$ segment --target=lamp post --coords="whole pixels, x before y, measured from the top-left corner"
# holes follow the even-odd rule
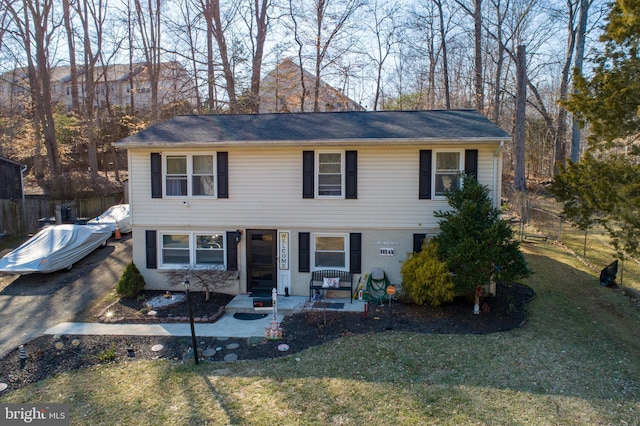
[[[184,287],[185,287],[189,318],[190,320],[190,325],[192,338],[192,342],[194,355],[194,359],[196,366],[198,363],[198,354],[194,323],[193,314],[191,304],[189,291],[190,289],[190,283],[188,279],[185,279],[183,283]]]

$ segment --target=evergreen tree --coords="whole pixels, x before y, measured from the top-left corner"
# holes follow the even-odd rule
[[[588,226],[592,214],[607,228],[619,255],[640,253],[640,166],[636,157],[640,154],[638,139],[640,135],[640,121],[638,117],[640,109],[640,59],[638,49],[640,38],[640,3],[632,0],[616,0],[612,5],[601,41],[605,42],[605,50],[595,58],[596,65],[588,79],[576,76],[577,91],[567,103],[567,108],[590,128],[589,144],[592,155],[585,156],[578,164],[569,166],[557,177],[552,189],[557,198],[564,203],[564,211],[570,219],[578,220],[578,226]]]
[[[464,176],[463,187],[447,193],[447,198],[452,210],[435,212],[436,217],[440,218],[440,234],[434,238],[439,245],[439,255],[447,264],[448,268],[454,275],[455,291],[457,295],[472,295],[477,286],[488,285],[493,274],[498,281],[513,281],[528,276],[530,272],[519,246],[519,242],[514,239],[514,232],[509,223],[500,218],[500,211],[492,206],[488,188],[478,183],[473,176]]]
[[[630,137],[634,140],[638,135],[640,128],[638,113],[640,105],[640,59],[638,55],[638,42],[640,38],[640,8],[638,1],[616,0],[608,16],[605,32],[601,38],[605,43],[605,50],[595,58],[596,64],[589,79],[576,75],[576,92],[566,104],[568,109],[584,124],[588,124],[590,132],[589,141],[591,147],[608,147],[622,139]]]

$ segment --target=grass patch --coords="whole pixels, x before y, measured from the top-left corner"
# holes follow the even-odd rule
[[[351,336],[280,359],[184,366],[166,361],[138,362],[87,369],[65,374],[0,397],[0,402],[64,402],[71,403],[71,424],[139,424],[142,418],[146,424],[199,425],[203,424],[282,425],[339,424],[413,425],[516,424],[637,424],[640,417],[640,318],[637,306],[614,290],[600,286],[594,273],[565,250],[552,244],[537,243],[522,245],[535,275],[523,282],[536,290],[537,298],[529,304],[530,318],[525,327],[508,332],[485,335],[426,335],[392,332],[371,336]]]

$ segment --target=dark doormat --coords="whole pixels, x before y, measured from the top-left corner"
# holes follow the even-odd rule
[[[313,309],[314,308],[324,309],[322,308],[330,309],[343,309],[344,307],[344,303],[336,302],[320,302],[316,301],[313,305]]]
[[[249,313],[234,313],[233,317],[240,320],[255,320],[264,318],[268,316],[270,314]]]

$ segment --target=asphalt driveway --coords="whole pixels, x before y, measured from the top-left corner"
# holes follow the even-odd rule
[[[82,260],[76,263],[70,271],[61,271],[48,274],[12,275],[0,272],[0,358],[19,345],[32,339],[61,322],[72,321],[77,313],[81,312],[96,300],[114,288],[125,267],[132,259],[130,233],[119,240],[109,239],[107,247],[97,249]]]

